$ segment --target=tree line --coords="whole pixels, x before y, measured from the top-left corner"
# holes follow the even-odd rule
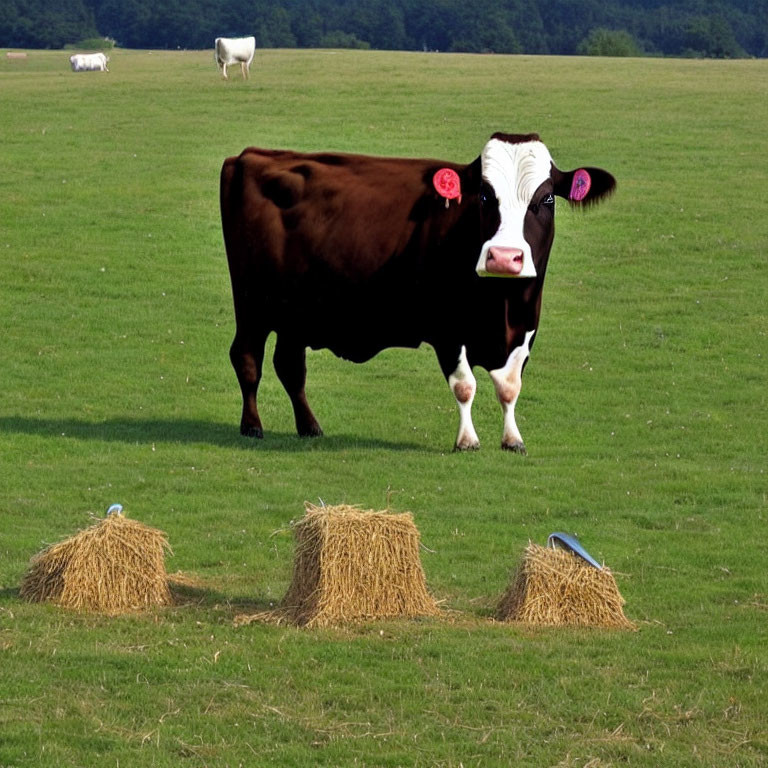
[[[725,58],[768,57],[768,2],[762,0],[473,0],[232,0],[66,0],[0,0],[0,47],[59,48],[87,39],[108,37],[124,48],[201,49],[211,47],[216,36],[255,35],[258,47],[334,47],[493,53],[683,56]]]

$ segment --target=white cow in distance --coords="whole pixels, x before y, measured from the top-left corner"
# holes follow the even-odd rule
[[[251,36],[240,38],[229,38],[219,37],[215,39],[215,60],[219,69],[223,75],[224,79],[228,79],[227,72],[227,67],[233,64],[240,63],[242,75],[245,80],[249,77],[249,69],[255,53],[255,38]]]
[[[102,52],[88,54],[75,54],[70,57],[70,61],[71,67],[73,72],[84,71],[109,71],[107,67],[108,57]]]

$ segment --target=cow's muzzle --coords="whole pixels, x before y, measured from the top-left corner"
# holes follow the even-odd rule
[[[523,269],[524,259],[524,255],[523,250],[516,248],[494,246],[489,249],[485,264],[485,268],[488,273],[498,275],[519,276]]]

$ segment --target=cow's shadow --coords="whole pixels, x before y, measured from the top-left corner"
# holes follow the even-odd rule
[[[175,575],[170,573],[168,582],[174,605],[178,607],[188,606],[201,607],[225,606],[232,614],[241,613],[256,613],[269,611],[274,609],[279,601],[260,595],[253,596],[233,595],[227,594],[202,582],[191,584],[180,583],[175,580]]]
[[[273,611],[279,602],[272,598],[258,595],[254,596],[230,595],[201,582],[191,584],[183,583],[178,580],[178,574],[169,574],[168,581],[173,603],[172,607],[178,608],[191,607],[208,609],[222,605],[231,616],[238,614],[252,614]],[[19,586],[0,588],[0,607],[29,602],[21,596]],[[83,612],[82,616],[94,615]],[[54,601],[49,603],[51,605],[55,605]]]
[[[380,439],[347,434],[327,435],[317,438],[301,438],[292,432],[268,431],[263,439],[245,438],[239,434],[237,425],[190,419],[141,419],[117,418],[94,422],[75,419],[49,419],[22,417],[0,417],[0,432],[11,434],[15,433],[55,439],[66,438],[75,440],[157,444],[168,443],[195,444],[204,443],[239,450],[271,452],[333,452],[354,449],[383,449],[399,451],[441,452],[415,442]]]

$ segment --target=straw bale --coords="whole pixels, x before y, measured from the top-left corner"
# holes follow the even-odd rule
[[[428,592],[419,555],[420,535],[409,513],[396,514],[363,510],[347,505],[320,507],[307,503],[305,516],[293,526],[296,544],[292,581],[280,607],[275,611],[236,617],[236,625],[259,621],[296,624],[300,626],[320,626],[393,617],[418,617],[439,615],[437,604]]]
[[[529,543],[521,563],[498,606],[497,617],[503,621],[514,621],[540,625],[576,625],[631,629],[635,626],[623,614],[624,600],[620,594],[614,576],[608,568],[598,569],[572,553],[561,549],[553,549]]]
[[[34,602],[50,601],[70,609],[116,614],[172,604],[164,562],[165,552],[170,550],[166,534],[118,514],[107,517],[70,538],[47,548],[33,557],[20,589],[21,597]]]

